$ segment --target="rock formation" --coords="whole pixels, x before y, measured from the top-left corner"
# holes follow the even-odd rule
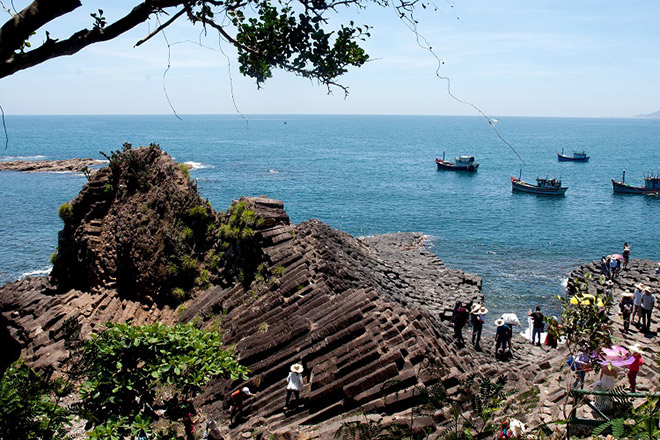
[[[24,160],[6,161],[0,161],[0,171],[44,172],[82,172],[90,167],[99,165],[105,163],[105,161],[89,159],[74,158],[76,159],[58,160],[40,160],[28,161]]]
[[[250,382],[258,397],[251,403],[249,426],[259,431],[296,430],[298,426],[330,421],[352,410],[398,413],[417,405],[416,387],[434,378],[425,371],[430,366],[443,367],[446,388],[451,388],[477,366],[452,342],[452,331],[446,321],[457,299],[482,302],[481,278],[448,269],[423,247],[421,235],[409,234],[357,239],[313,219],[298,225],[291,224],[281,202],[264,197],[240,199],[225,214],[217,214],[201,198],[183,170],[156,146],[113,153],[109,167],[100,170],[66,209],[52,278],[30,278],[0,287],[1,338],[11,342],[24,359],[35,366],[55,365],[66,356],[61,328],[66,318],[75,317],[82,323],[84,335],[108,321],[154,322],[197,321],[200,326],[220,328],[226,344],[235,346],[238,359],[252,371]],[[284,379],[292,362],[304,363],[306,409],[284,417]],[[206,414],[222,418],[224,399],[236,384],[223,380],[213,382],[199,401]],[[194,281],[184,286],[180,272],[192,261]],[[173,286],[182,286],[189,296],[171,297]],[[437,422],[447,416],[439,413]]]

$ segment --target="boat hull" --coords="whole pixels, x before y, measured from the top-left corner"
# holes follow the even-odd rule
[[[478,170],[479,164],[473,164],[466,166],[456,166],[456,165],[446,161],[445,162],[437,161],[437,169],[440,170],[463,171],[461,172],[474,172]]]
[[[564,196],[568,188],[569,187],[551,188],[542,188],[527,183],[514,178],[511,179],[512,187],[512,191],[522,192],[527,193],[540,195],[557,196]]]
[[[581,157],[577,158],[572,156],[566,156],[559,153],[557,153],[558,161],[563,162],[563,161],[578,162],[586,162],[590,161],[588,156],[583,158]]]
[[[656,195],[660,194],[660,190],[652,188],[640,187],[631,186],[621,182],[618,182],[613,179],[612,178],[613,192],[619,194],[629,194],[652,195]]]

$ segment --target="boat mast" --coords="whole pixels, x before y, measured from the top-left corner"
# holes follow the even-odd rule
[[[519,180],[518,178],[519,182],[521,180],[522,172],[522,168],[520,168],[519,175]]]
[[[443,155],[442,160],[445,161],[445,153],[443,150]]]
[[[622,183],[625,183],[625,174],[626,172],[624,168],[622,175]]]

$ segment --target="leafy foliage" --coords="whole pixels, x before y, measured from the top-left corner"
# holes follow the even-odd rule
[[[92,433],[97,438],[111,438],[109,433],[122,436],[129,436],[134,426],[142,426],[147,432],[159,417],[154,410],[158,407],[169,409],[165,414],[176,414],[171,411],[201,391],[213,377],[224,376],[234,379],[247,379],[247,369],[236,362],[230,350],[223,349],[220,334],[197,329],[191,324],[168,327],[159,323],[140,326],[108,323],[105,330],[91,339],[84,347],[82,355],[88,363],[86,370],[86,379],[80,390],[82,401],[81,407],[83,415],[95,427]]]
[[[631,405],[628,409],[627,413],[611,419],[598,426],[593,432],[594,435],[599,435],[610,429],[614,437],[618,439],[646,439],[651,440],[660,438],[660,398],[648,396],[643,404],[636,408]]]
[[[73,212],[71,204],[67,202],[68,203],[63,203],[58,209],[58,215],[65,223],[73,218]]]
[[[70,411],[59,404],[56,397],[66,393],[67,389],[65,382],[60,379],[53,379],[34,370],[19,360],[10,366],[0,381],[0,431],[2,438],[11,439],[53,439],[64,440],[68,438],[67,430],[72,418]]]

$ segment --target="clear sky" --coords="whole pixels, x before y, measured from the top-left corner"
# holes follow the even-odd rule
[[[444,63],[439,73],[452,79],[452,93],[462,100],[472,102],[490,116],[530,116],[623,117],[660,111],[660,0],[615,1],[611,0],[437,0],[437,11],[419,9],[419,33],[424,36]],[[340,81],[351,89],[347,100],[340,90],[329,96],[325,87],[280,71],[258,91],[254,80],[240,76],[234,54],[226,42],[222,46],[231,61],[218,49],[218,35],[211,32],[202,41],[210,50],[185,41],[199,41],[201,29],[184,20],[166,31],[171,51],[171,67],[165,81],[167,92],[178,114],[214,114],[235,113],[231,83],[237,109],[247,114],[405,114],[476,115],[474,108],[456,102],[448,95],[446,83],[435,76],[437,60],[417,45],[415,35],[398,19],[394,9],[374,6],[358,13],[349,10],[340,15],[373,26],[372,37],[365,46],[373,61],[346,74]],[[61,57],[0,80],[0,103],[7,114],[159,114],[171,112],[163,90],[163,75],[168,63],[168,47],[162,34],[136,49],[132,46],[158,24],[152,21],[110,42],[93,45],[70,57]],[[86,1],[74,14],[46,27],[54,38],[66,38],[65,29],[79,30],[92,24],[89,14],[101,7],[110,21],[126,13],[135,4],[125,0]],[[32,38],[37,42],[44,39],[42,31]],[[19,10],[27,1],[13,1]]]

